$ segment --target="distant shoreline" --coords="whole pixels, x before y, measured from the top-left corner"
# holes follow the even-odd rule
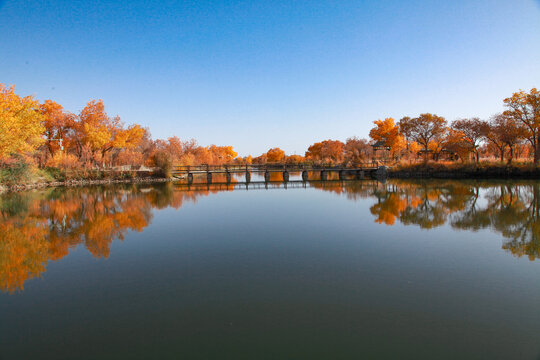
[[[41,182],[25,184],[6,185],[0,184],[0,194],[10,192],[15,192],[56,187],[73,187],[93,185],[121,184],[140,183],[160,183],[176,181],[179,179],[172,178],[140,177],[142,178],[122,179],[103,179],[99,180],[83,179],[60,181],[48,182]]]
[[[481,165],[469,164],[453,165],[447,166],[443,164],[416,164],[411,166],[399,167],[388,167],[387,174],[389,178],[408,179],[501,179],[540,179],[540,168],[533,165],[517,166],[490,165],[486,166]]]
[[[480,180],[489,179],[514,180],[523,179],[536,179],[540,180],[540,168],[529,166],[475,166],[472,164],[463,164],[460,166],[447,166],[439,164],[432,164],[428,165],[418,164],[404,167],[388,167],[386,171],[386,176],[370,176],[366,177],[380,180],[389,179],[450,179],[459,180],[476,179]],[[94,185],[123,184],[152,183],[157,183],[174,182],[179,180],[178,178],[148,177],[133,177],[135,178],[85,179],[74,179],[63,181],[39,182],[24,184],[0,184],[0,193],[15,192],[56,187],[74,187]]]

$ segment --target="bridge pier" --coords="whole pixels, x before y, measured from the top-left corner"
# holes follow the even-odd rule
[[[194,183],[195,175],[203,177],[206,173],[208,183],[213,183],[213,174],[226,174],[226,183],[232,183],[232,175],[237,174],[241,176],[244,174],[247,183],[251,183],[252,172],[263,175],[265,182],[271,182],[271,172],[281,172],[283,176],[283,182],[290,182],[290,171],[301,173],[301,179],[305,182],[309,181],[310,171],[315,175],[315,179],[319,180],[316,173],[319,173],[321,181],[329,180],[329,172],[337,172],[341,181],[350,178],[363,179],[371,176],[379,178],[384,178],[388,176],[388,170],[383,166],[379,166],[375,163],[368,164],[361,164],[357,167],[313,165],[307,165],[303,164],[295,165],[286,164],[250,165],[219,165],[175,166],[173,170],[173,176],[182,179],[189,184]]]

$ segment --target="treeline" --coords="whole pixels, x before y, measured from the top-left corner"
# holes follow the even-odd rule
[[[303,159],[299,156],[289,157],[279,148],[270,149],[267,153],[253,159],[256,163],[277,162],[308,161],[352,165],[377,159],[394,161],[407,160],[438,161],[443,160],[480,162],[480,158],[497,158],[502,162],[506,159],[509,165],[516,156],[522,159],[533,159],[537,165],[540,160],[540,92],[535,87],[528,93],[523,91],[517,92],[503,101],[506,110],[502,113],[494,115],[489,120],[483,120],[476,117],[455,120],[449,123],[444,117],[429,113],[424,113],[412,118],[407,116],[400,119],[397,123],[391,117],[374,121],[374,125],[369,134],[371,140],[350,138],[344,143],[337,140],[327,140],[315,143],[308,148]]]
[[[354,165],[376,159],[397,161],[402,160],[472,160],[479,162],[481,158],[495,157],[510,162],[516,157],[527,159],[533,158],[536,165],[540,160],[540,92],[534,88],[529,92],[519,91],[504,100],[505,111],[487,120],[477,118],[459,119],[449,123],[442,117],[428,112],[415,117],[403,117],[397,122],[392,118],[374,121],[374,128],[369,132],[370,140],[353,137],[344,142],[337,140],[327,140],[315,143],[308,147],[304,155],[288,155],[279,148],[272,148],[260,156],[238,157],[232,146],[199,146],[195,140],[182,141],[177,137],[171,137],[165,140],[152,138],[149,130],[137,124],[125,125],[118,116],[109,117],[102,100],[92,100],[77,114],[65,111],[61,105],[51,100],[41,103],[30,96],[23,97],[16,94],[14,88],[0,84],[0,170],[20,168],[21,163],[39,168],[52,168],[64,171],[78,170],[151,167],[160,169],[163,175],[168,176],[174,163],[186,165],[207,164],[287,162],[286,163],[310,162]]]
[[[494,115],[488,120],[482,120],[476,117],[456,120],[449,124],[443,117],[428,113],[422,114],[414,118],[402,117],[396,125],[393,118],[388,118],[374,122],[375,126],[370,132],[370,136],[396,159],[405,156],[416,156],[421,155],[425,159],[439,160],[443,154],[452,159],[468,160],[472,158],[478,163],[481,157],[497,157],[503,162],[506,154],[508,163],[511,163],[516,153],[523,158],[532,158],[537,165],[540,159],[540,92],[534,87],[529,93],[522,91],[515,93],[509,98],[504,99],[504,104],[507,110],[502,113]]]
[[[111,117],[107,114],[103,100],[91,100],[78,115],[65,111],[61,105],[51,100],[40,103],[31,96],[22,97],[16,94],[13,86],[8,87],[0,83],[0,164],[2,168],[17,167],[21,162],[42,168],[46,167],[57,168],[64,170],[107,169],[127,165],[131,167],[158,167],[167,173],[174,162],[185,164],[222,164],[231,162],[238,157],[232,146],[199,146],[195,140],[183,141],[176,137],[172,137],[166,140],[152,139],[149,129],[136,124],[126,126],[118,116]]]

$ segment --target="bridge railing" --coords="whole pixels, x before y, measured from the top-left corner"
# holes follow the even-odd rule
[[[330,171],[335,170],[350,170],[373,169],[378,168],[379,164],[377,161],[372,161],[349,166],[341,164],[324,164],[302,163],[295,164],[279,163],[255,164],[232,164],[212,165],[208,164],[194,165],[173,165],[173,172],[178,173],[203,172],[243,172],[270,170],[277,171],[281,170],[286,171],[313,171],[326,170]]]

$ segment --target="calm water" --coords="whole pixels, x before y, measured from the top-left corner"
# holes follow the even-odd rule
[[[5,195],[0,200],[0,359],[349,359],[368,358],[391,359],[540,359],[540,238],[540,182],[454,181],[407,182],[358,181],[275,184],[227,185],[131,185],[48,190]]]

